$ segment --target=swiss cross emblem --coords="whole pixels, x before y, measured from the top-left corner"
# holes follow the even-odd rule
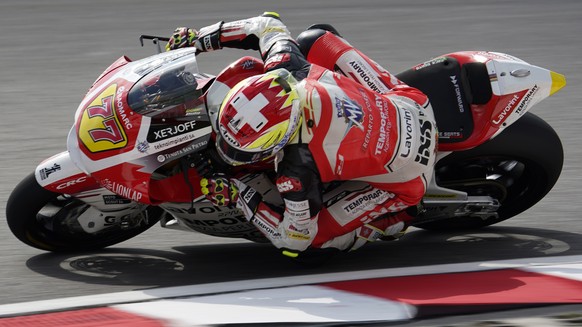
[[[250,100],[241,92],[230,102],[231,106],[235,109],[236,113],[235,115],[228,124],[232,130],[238,133],[247,123],[251,128],[257,132],[267,123],[267,118],[260,111],[267,106],[269,102],[264,95],[260,93]]]

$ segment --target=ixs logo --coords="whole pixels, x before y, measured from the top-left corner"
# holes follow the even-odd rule
[[[124,130],[115,112],[115,105],[114,98],[117,88],[117,84],[112,84],[99,95],[83,112],[79,126],[78,134],[81,141],[89,151],[93,153],[110,150],[124,148],[127,144],[127,138]]]
[[[420,140],[420,144],[417,155],[415,158],[415,162],[418,162],[423,165],[428,165],[432,153],[431,148],[433,136],[433,127],[432,122],[420,119],[419,121],[420,125],[420,132],[419,136]]]
[[[302,189],[302,185],[300,181],[298,179],[290,177],[284,176],[282,176],[277,179],[276,184],[279,193],[285,193],[291,191],[301,191]]]

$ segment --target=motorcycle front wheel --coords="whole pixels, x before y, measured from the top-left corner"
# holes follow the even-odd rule
[[[22,242],[32,247],[51,252],[79,252],[97,250],[119,243],[134,237],[148,229],[158,222],[163,212],[162,208],[149,206],[132,218],[140,223],[126,228],[118,227],[111,227],[96,233],[86,233],[75,219],[90,207],[83,202],[70,196],[49,191],[41,187],[32,173],[20,182],[12,192],[7,202],[6,211],[7,222],[13,234]]]
[[[468,216],[454,217],[425,222],[420,221],[414,226],[428,230],[453,230],[482,228],[506,220],[527,210],[543,198],[552,188],[559,178],[563,163],[563,149],[560,139],[552,127],[543,120],[531,113],[527,113],[519,120],[493,139],[473,149],[453,153],[439,161],[435,167],[437,185],[466,192],[470,196],[489,196],[498,200],[501,205],[497,212],[498,216],[482,217]]]

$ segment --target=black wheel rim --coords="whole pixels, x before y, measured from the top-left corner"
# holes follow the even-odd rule
[[[441,186],[465,192],[472,196],[490,196],[502,203],[498,213],[504,216],[515,213],[521,207],[523,202],[530,202],[531,194],[538,192],[539,186],[543,181],[543,172],[538,165],[530,161],[502,156],[481,156],[437,165],[436,169],[437,183]]]

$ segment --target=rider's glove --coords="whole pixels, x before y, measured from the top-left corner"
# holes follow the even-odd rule
[[[241,181],[234,178],[230,180],[232,185],[236,186],[238,191],[238,195],[236,203],[236,207],[242,210],[247,220],[251,221],[259,206],[263,199],[262,195],[253,188],[247,185]]]
[[[195,46],[196,41],[198,37],[198,33],[195,29],[191,28],[183,27],[177,27],[170,38],[170,39],[166,45],[166,51],[175,50],[181,48],[183,48]]]
[[[215,24],[203,28],[198,31],[192,28],[180,27],[176,29],[166,46],[166,51],[168,51],[188,47],[195,47],[200,52],[205,52],[222,49],[222,46],[220,40],[221,27],[223,23],[222,21]]]
[[[220,43],[221,28],[224,22],[223,21],[217,23],[200,29],[198,39],[195,45],[199,52],[205,52],[217,50],[222,48],[221,41]]]
[[[235,205],[238,199],[239,194],[238,187],[227,178],[223,175],[217,174],[207,178],[203,178],[200,180],[201,190],[208,200],[212,202],[215,206],[231,206]]]

